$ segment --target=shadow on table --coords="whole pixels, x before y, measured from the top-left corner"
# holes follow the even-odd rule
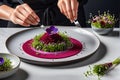
[[[60,69],[73,68],[80,67],[84,66],[89,65],[98,61],[102,59],[106,54],[107,50],[106,46],[102,43],[101,42],[100,46],[97,51],[93,54],[85,58],[78,60],[77,60],[73,62],[71,62],[67,64],[60,66],[61,65],[57,66],[48,66],[50,67],[43,66],[47,68]]]
[[[106,36],[113,37],[119,37],[120,31],[114,31],[109,34]]]
[[[2,79],[3,80],[26,80],[29,75],[28,74],[28,73],[21,69],[19,69],[15,74],[9,77]]]
[[[44,74],[40,75],[36,78],[33,80],[82,80],[86,79],[81,76],[82,75],[71,74],[67,73],[69,74]]]

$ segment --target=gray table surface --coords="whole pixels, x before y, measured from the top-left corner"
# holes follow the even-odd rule
[[[56,66],[52,67],[46,66],[42,66],[34,65],[23,62],[22,61],[19,70],[13,75],[12,76],[2,80],[97,80],[97,77],[93,76],[91,76],[88,78],[85,77],[83,73],[87,70],[89,69],[88,65],[92,65],[107,62],[109,62],[120,56],[120,39],[119,34],[120,30],[119,28],[115,28],[113,32],[111,34],[104,36],[96,34],[95,35],[100,39],[101,43],[100,47],[96,53],[90,57],[85,59],[85,60],[75,63],[67,65],[61,66]],[[5,42],[8,37],[17,32],[23,30],[27,28],[0,28],[0,53],[9,53],[5,45]],[[114,70],[109,71],[106,75],[101,78],[101,80],[120,80],[120,75],[119,77],[120,71],[120,65],[119,65],[115,67]],[[91,32],[93,32],[91,28],[83,28]]]

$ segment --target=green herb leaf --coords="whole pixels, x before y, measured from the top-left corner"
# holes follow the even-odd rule
[[[0,64],[0,71],[8,71],[12,69],[12,65],[10,64],[13,62],[9,61],[11,60],[5,57],[2,58],[4,58],[4,62],[1,66]]]

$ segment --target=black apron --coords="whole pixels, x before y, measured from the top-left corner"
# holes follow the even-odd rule
[[[40,24],[42,24],[46,26],[47,24],[47,26],[51,25],[64,26],[72,26],[75,24],[71,23],[63,14],[62,15],[58,7],[57,6],[57,0],[23,0],[23,2],[28,4],[36,13],[40,18]],[[82,4],[80,7],[79,5],[78,16],[78,21],[80,22],[81,26],[85,26],[84,27],[86,26],[85,19],[84,10]],[[8,26],[6,27],[25,27],[17,24],[11,23],[13,22],[8,22]],[[34,26],[32,25],[29,27],[39,27],[39,25]],[[15,1],[17,0],[14,1],[21,3],[20,0]],[[14,6],[15,8],[18,4]]]

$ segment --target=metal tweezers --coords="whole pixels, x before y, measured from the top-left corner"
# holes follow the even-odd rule
[[[82,28],[82,27],[79,22],[80,21],[76,20],[73,22],[75,25],[76,26]]]

